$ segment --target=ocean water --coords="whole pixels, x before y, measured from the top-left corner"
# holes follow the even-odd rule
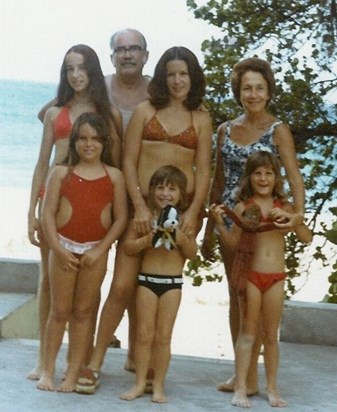
[[[37,115],[42,106],[54,97],[57,89],[57,85],[13,80],[0,80],[0,137],[1,141],[0,148],[0,186],[13,188],[28,189],[30,188],[34,168],[38,157],[43,128],[42,123],[38,120]]]

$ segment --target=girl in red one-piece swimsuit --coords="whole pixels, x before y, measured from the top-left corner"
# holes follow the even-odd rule
[[[74,391],[80,368],[83,362],[90,337],[91,322],[102,282],[106,272],[109,247],[120,237],[125,228],[127,220],[127,203],[125,182],[121,171],[111,165],[111,142],[108,125],[101,116],[93,112],[80,114],[74,124],[70,138],[67,164],[56,166],[49,177],[42,213],[42,227],[51,250],[49,260],[51,299],[51,307],[46,329],[45,359],[43,371],[37,387],[42,390],[54,390],[54,374],[56,357],[62,341],[66,323],[70,318],[72,330],[69,339],[70,355],[66,377],[57,390],[64,392]]]

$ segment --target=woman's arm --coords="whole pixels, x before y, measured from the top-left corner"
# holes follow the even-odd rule
[[[183,231],[178,228],[176,230],[176,242],[177,246],[181,251],[183,255],[186,259],[193,259],[196,257],[197,251],[197,245],[196,240],[194,236],[187,236]]]
[[[285,169],[291,192],[294,202],[294,206],[297,213],[293,215],[292,219],[288,222],[284,224],[284,228],[290,228],[294,227],[298,224],[303,222],[303,220],[305,209],[305,192],[303,179],[299,169],[294,142],[289,126],[283,123],[275,127],[274,141],[277,147],[281,161]]]
[[[112,148],[111,155],[113,163],[116,168],[121,169],[122,165],[122,118],[119,110],[112,106],[111,107],[111,111],[113,122],[110,122],[110,134],[112,141]]]
[[[54,143],[53,128],[53,123],[55,115],[55,109],[53,108],[47,111],[45,118],[43,129],[43,133],[38,160],[34,170],[30,196],[30,201],[28,213],[28,234],[30,242],[39,247],[39,242],[36,236],[39,226],[39,224],[36,215],[36,210],[39,198],[41,188],[45,185],[49,168],[50,159]]]
[[[56,97],[50,101],[43,106],[40,110],[38,114],[38,119],[43,123],[44,123],[44,119],[47,111],[48,111],[48,109],[56,105],[57,101],[57,99]]]
[[[121,112],[114,106],[111,106],[111,111],[114,123],[117,133],[121,139],[122,139],[124,131],[123,130],[123,124]]]
[[[124,250],[127,255],[135,255],[152,246],[153,233],[151,232],[148,233],[144,235],[139,236],[137,232],[135,230],[133,224],[135,223],[133,222],[132,221],[128,229],[128,230],[124,244]]]
[[[223,192],[225,183],[223,167],[223,161],[221,155],[221,148],[223,144],[225,130],[224,127],[225,124],[223,124],[218,128],[217,137],[216,154],[215,167],[214,174],[211,187],[209,199],[209,204],[216,204],[221,203],[221,196]],[[205,259],[212,262],[215,261],[214,250],[215,243],[213,238],[215,223],[213,219],[211,214],[209,213],[205,230],[205,232],[201,247],[201,253],[204,258]]]
[[[127,189],[135,211],[134,222],[137,232],[141,234],[145,234],[151,231],[151,224],[152,214],[147,206],[140,190],[140,186],[137,169],[142,147],[142,135],[147,113],[150,105],[147,101],[137,106],[134,111],[129,122],[126,133],[124,154],[123,159],[123,170],[126,181]]]
[[[208,194],[210,179],[211,158],[212,146],[212,123],[208,112],[203,111],[195,111],[196,128],[198,136],[198,143],[195,156],[195,189],[192,203],[182,216],[180,224],[180,228],[187,234],[195,232],[197,224],[197,219],[201,210],[203,207]]]

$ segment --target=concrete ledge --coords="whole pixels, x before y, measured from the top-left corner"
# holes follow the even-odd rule
[[[0,292],[19,293],[37,293],[39,277],[40,266],[38,261],[1,258],[0,261]]]
[[[292,301],[286,301],[281,324],[280,336],[280,340],[286,342],[320,345],[326,345],[337,346],[337,304],[327,303],[319,303]]]
[[[17,293],[0,293],[1,306],[0,315],[0,338],[17,338],[38,339],[39,334],[38,315],[38,309],[37,298],[35,294]]]

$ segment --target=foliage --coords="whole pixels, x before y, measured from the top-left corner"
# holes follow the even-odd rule
[[[187,5],[197,19],[202,19],[217,28],[220,34],[204,41],[202,47],[204,54],[204,67],[208,82],[208,104],[216,126],[225,121],[238,115],[241,111],[234,100],[230,91],[230,76],[233,65],[239,60],[256,55],[269,61],[274,69],[277,84],[275,96],[270,106],[271,112],[289,124],[293,133],[299,155],[300,167],[306,183],[308,223],[317,237],[323,238],[323,246],[318,246],[313,258],[321,261],[323,265],[337,256],[328,256],[327,243],[336,241],[336,222],[330,230],[320,219],[320,215],[329,211],[336,217],[336,211],[330,207],[337,190],[337,146],[334,139],[337,135],[337,63],[336,59],[337,31],[337,13],[336,0],[285,0],[281,2],[274,0],[210,0],[198,5],[195,0],[186,0]],[[293,278],[299,276],[299,257],[303,251],[303,246],[299,245],[294,236],[288,236],[286,257],[289,274],[288,294],[293,294],[295,289],[292,283]],[[331,267],[333,283],[329,291],[337,304],[337,262]]]

